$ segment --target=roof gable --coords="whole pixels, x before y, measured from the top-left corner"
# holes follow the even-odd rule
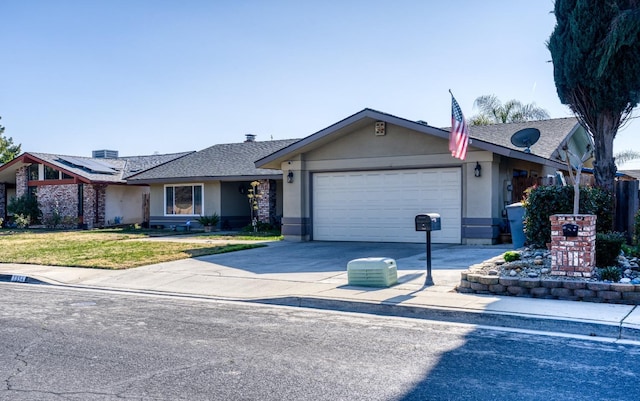
[[[508,157],[561,167],[562,156],[558,152],[573,134],[587,135],[585,130],[581,127],[576,118],[562,118],[521,123],[503,124],[498,124],[486,126],[469,126],[470,147],[488,151]],[[297,155],[321,146],[364,125],[377,121],[381,121],[413,130],[425,134],[448,140],[449,136],[449,128],[437,128],[420,121],[416,122],[367,108],[305,138],[288,147],[275,152],[257,161],[256,166],[273,168],[283,162]],[[538,128],[541,133],[540,140],[530,147],[531,153],[526,153],[523,148],[519,148],[512,144],[510,140],[513,134],[523,128]]]
[[[0,178],[6,181],[15,180],[15,172],[18,168],[35,163],[47,165],[61,171],[79,181],[90,183],[126,183],[125,179],[135,171],[139,172],[182,157],[193,152],[184,152],[171,154],[144,156],[136,156],[113,158],[97,158],[30,152],[25,152],[10,162],[0,167]]]

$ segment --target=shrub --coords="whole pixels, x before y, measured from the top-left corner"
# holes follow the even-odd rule
[[[523,205],[526,211],[524,224],[527,243],[543,249],[551,239],[551,227],[549,217],[554,214],[573,214],[573,186],[541,186],[529,188],[526,192],[526,197]],[[612,230],[613,220],[613,198],[612,194],[600,188],[592,187],[581,187],[580,192],[580,213],[587,214],[597,215],[596,226],[596,232],[606,232]]]
[[[621,278],[621,272],[619,268],[615,266],[608,266],[610,267],[606,267],[599,270],[599,274],[600,280],[605,281],[618,282]]]
[[[218,214],[214,212],[214,214],[209,216],[201,216],[196,220],[203,226],[217,226],[220,220],[220,218]]]
[[[617,259],[620,254],[622,247],[626,240],[624,233],[611,232],[607,233],[596,233],[596,266],[601,267],[605,267],[617,265]]]
[[[27,216],[30,217],[30,222],[35,222],[40,220],[42,214],[39,207],[37,199],[35,196],[27,195],[23,195],[23,196],[11,198],[7,206],[8,212],[17,215]]]
[[[56,199],[53,207],[50,213],[42,216],[41,221],[47,228],[51,229],[55,229],[63,222],[63,217],[60,212],[59,201]]]
[[[31,217],[28,215],[18,214],[14,216],[14,222],[17,228],[28,228],[31,222]]]
[[[248,225],[242,228],[243,233],[244,232],[253,232],[270,233],[277,232],[278,230],[275,226],[269,223],[257,221],[256,223],[255,230],[253,225],[251,224]]]
[[[506,252],[505,252],[503,257],[506,262],[510,262],[514,261],[522,259],[521,258],[521,256],[519,252],[513,251],[508,251]]]
[[[635,245],[631,245],[623,244],[622,247],[622,251],[626,256],[633,257],[639,257],[640,255],[640,248],[637,244]]]

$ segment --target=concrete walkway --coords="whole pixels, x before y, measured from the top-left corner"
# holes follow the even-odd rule
[[[267,242],[267,247],[145,266],[126,270],[111,270],[12,264],[0,264],[0,281],[37,281],[57,285],[128,291],[183,295],[222,299],[410,317],[513,328],[548,331],[640,341],[640,312],[636,306],[510,297],[459,294],[453,290],[460,281],[460,272],[471,266],[511,249],[503,246],[432,245],[433,286],[425,286],[426,254],[425,244],[391,244],[328,242]],[[389,288],[354,287],[348,285],[346,266],[350,259],[377,256],[390,257],[397,261],[399,284]]]

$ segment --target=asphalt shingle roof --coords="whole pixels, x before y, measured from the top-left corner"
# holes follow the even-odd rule
[[[578,122],[576,118],[561,118],[547,120],[531,121],[519,123],[496,124],[484,126],[469,126],[469,132],[470,138],[479,140],[507,148],[524,152],[524,148],[517,147],[511,143],[511,136],[520,130],[526,128],[535,128],[540,130],[540,137],[538,141],[530,147],[532,154],[548,159],[552,159],[555,152],[560,148],[562,143],[572,131]]]
[[[298,139],[290,139],[286,140],[260,141],[215,145],[173,161],[135,175],[128,180],[131,182],[149,180],[196,178],[218,179],[229,177],[256,177],[282,174],[279,170],[256,168],[254,162],[259,159],[288,146],[298,141]]]
[[[193,152],[185,152],[170,154],[121,157],[113,159],[104,158],[96,158],[76,156],[69,156],[54,154],[29,152],[28,154],[52,165],[76,175],[95,182],[120,183],[126,182],[126,178],[141,171],[160,165],[187,155]],[[85,167],[80,166],[73,162],[74,160],[80,162],[87,162],[87,164],[97,163],[102,166],[107,167],[105,170],[112,169],[114,173],[97,172]]]

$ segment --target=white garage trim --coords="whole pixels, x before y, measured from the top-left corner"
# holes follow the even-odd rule
[[[390,242],[425,242],[425,232],[415,232],[414,218],[418,213],[437,213],[441,214],[442,230],[432,232],[433,243],[461,243],[461,211],[462,197],[461,168],[448,168],[338,172],[313,174],[312,223],[314,240]]]

